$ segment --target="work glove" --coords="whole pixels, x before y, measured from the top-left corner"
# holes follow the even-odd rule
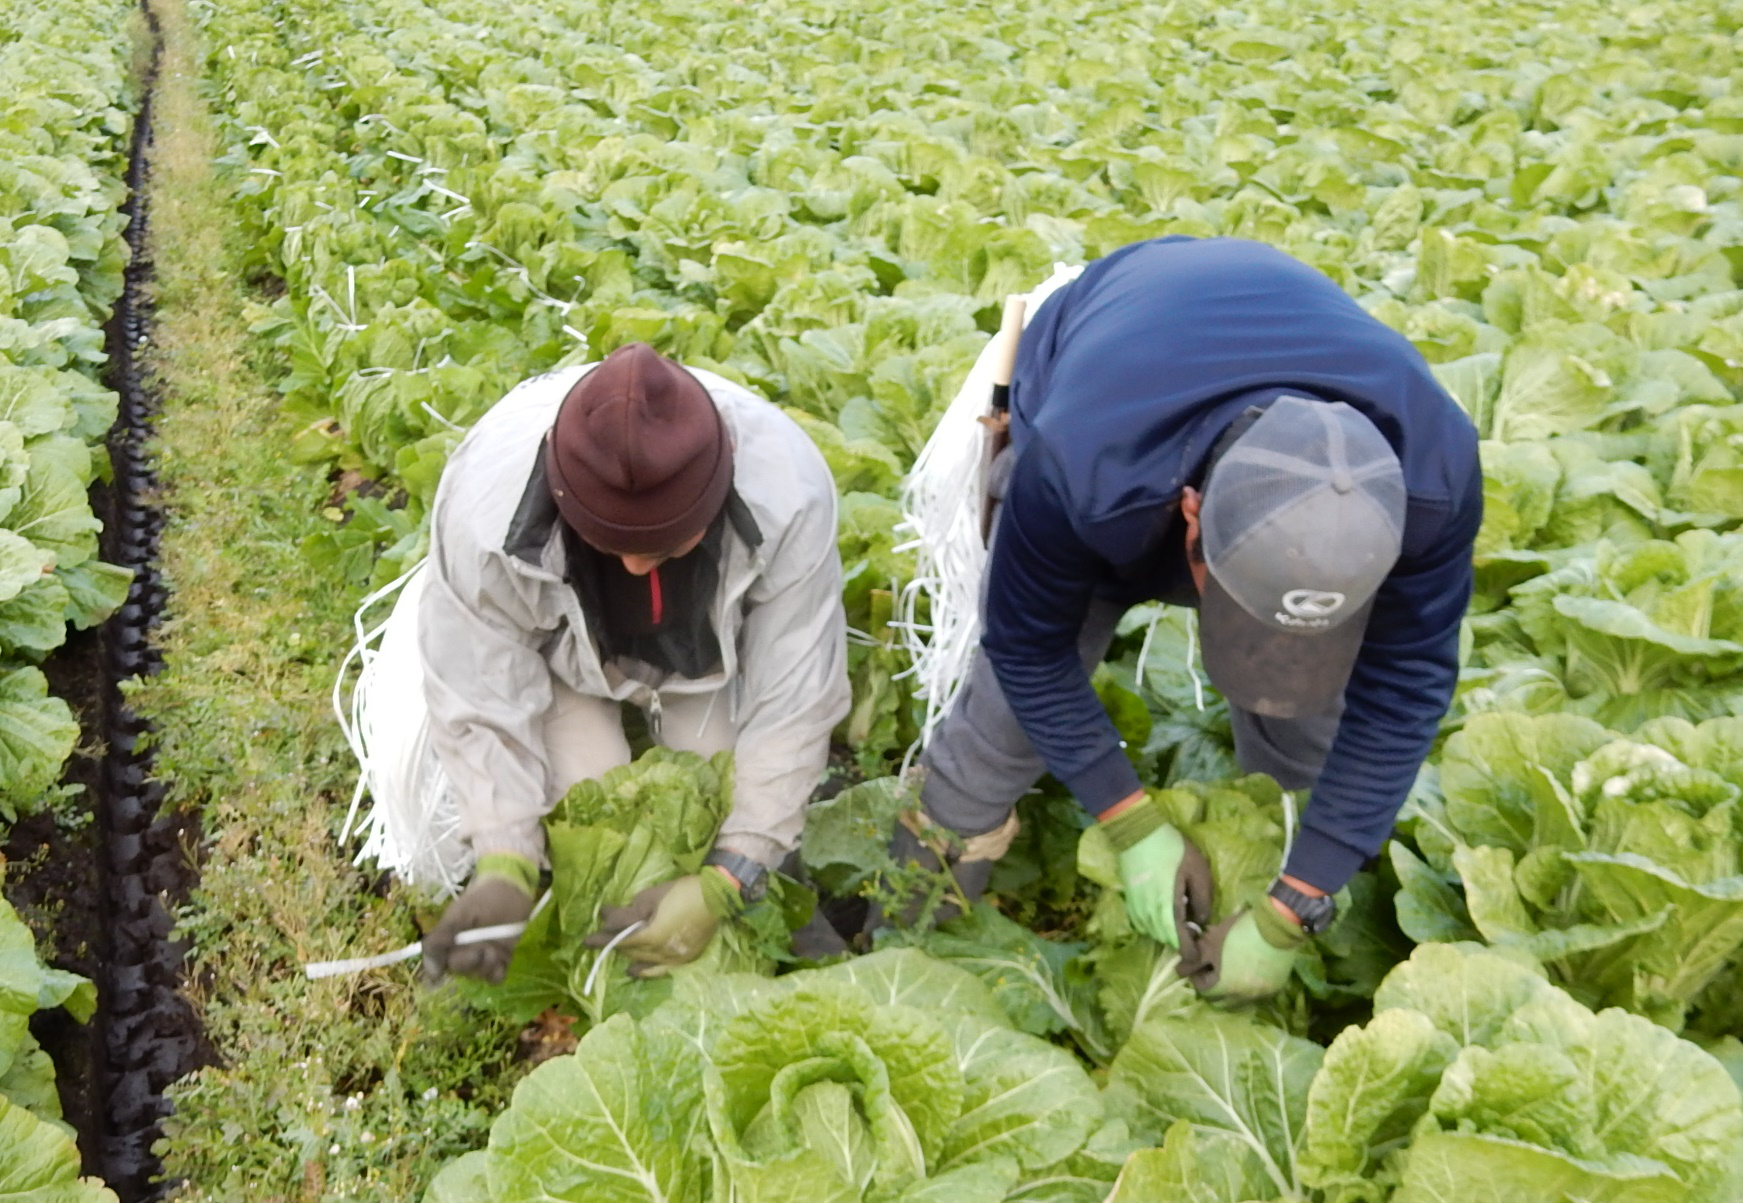
[[[653,978],[665,974],[672,966],[689,962],[704,951],[721,921],[737,916],[745,906],[737,886],[724,873],[710,866],[700,872],[641,890],[628,906],[604,908],[600,929],[583,940],[587,948],[602,949],[632,925],[641,922],[643,926],[615,946],[630,959],[629,975],[634,978]]]
[[[1180,949],[1182,927],[1191,933],[1211,919],[1214,888],[1209,866],[1201,851],[1165,819],[1160,809],[1146,798],[1101,824],[1118,855],[1118,867],[1128,916],[1136,929],[1171,948]]]
[[[1236,1003],[1255,1002],[1277,993],[1287,984],[1299,952],[1310,938],[1297,923],[1281,914],[1268,898],[1261,898],[1254,907],[1244,908],[1189,942],[1177,969],[1206,1000]]]
[[[518,937],[506,937],[474,943],[457,944],[456,939],[465,930],[526,922],[533,908],[539,869],[531,859],[512,853],[491,853],[480,857],[470,884],[448,907],[435,928],[423,940],[423,973],[428,984],[437,984],[448,973],[472,977],[494,984],[503,981]]]

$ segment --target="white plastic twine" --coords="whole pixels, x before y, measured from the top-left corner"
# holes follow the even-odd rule
[[[421,956],[423,951],[423,941],[416,941],[392,951],[371,956],[307,963],[304,967],[305,976],[311,980],[350,975],[395,964]],[[454,941],[456,947],[520,937],[545,907],[552,895],[548,891],[540,897],[527,921],[467,929],[457,934]],[[646,920],[637,920],[615,935],[600,951],[585,980],[582,990],[583,997],[591,994],[599,974],[618,945],[645,926]]]
[[[591,995],[597,978],[609,956],[619,944],[644,926],[646,921],[638,920],[625,928],[615,936],[603,947],[584,981],[582,992],[583,997]]]
[[[355,665],[366,669],[375,654],[377,644],[387,624],[385,620],[373,626],[368,625],[366,617],[377,605],[402,589],[421,566],[421,562],[391,583],[365,597],[353,617],[355,641],[342,660],[335,678],[332,694],[332,704],[341,731],[359,763],[361,771],[340,837],[341,843],[348,839],[367,786],[368,766],[368,748],[361,731],[365,728],[364,707],[367,695],[360,680],[347,703],[344,694],[346,683]]]
[[[1203,684],[1197,668],[1197,658],[1198,611],[1194,608],[1188,612],[1187,621],[1188,640],[1185,656],[1185,666],[1193,685],[1196,709],[1202,713],[1205,709]]]
[[[922,450],[902,486],[903,521],[898,528],[915,536],[906,546],[916,552],[915,576],[897,598],[895,627],[912,663],[900,676],[915,679],[915,696],[925,708],[919,740],[906,756],[910,760],[927,741],[953,701],[979,640],[979,586],[987,557],[982,522],[987,470],[986,432],[979,419],[990,415],[993,384],[1007,374],[1017,335],[1052,292],[1079,276],[1083,268],[1056,264],[1052,275],[1028,295],[1008,299],[1007,314],[1018,313],[1017,326],[989,341]],[[917,619],[923,607],[930,615],[927,624]]]
[[[372,860],[401,879],[449,898],[458,893],[469,876],[473,858],[460,836],[460,811],[430,741],[427,707],[423,697],[423,669],[417,646],[417,610],[426,579],[421,562],[395,581],[365,598],[354,616],[355,643],[344,658],[333,688],[333,704],[341,730],[359,764],[359,777],[340,838],[344,843],[357,831],[364,837],[356,862]],[[384,620],[376,621],[377,607],[392,598],[394,607]],[[366,793],[373,804],[358,820]]]
[[[1162,610],[1156,609],[1146,627],[1145,634],[1140,649],[1135,672],[1135,679],[1141,689],[1147,685],[1146,671],[1148,658],[1151,650],[1156,629],[1162,618]]]
[[[416,941],[390,952],[364,957],[307,963],[304,967],[305,977],[314,980],[353,974],[398,963],[420,956],[423,951],[422,941]],[[457,934],[454,941],[457,947],[519,937],[544,908],[552,895],[547,891],[536,904],[527,921],[467,929]],[[639,923],[626,930],[625,935],[639,927]]]
[[[899,595],[892,625],[912,660],[904,674],[915,677],[915,695],[925,706],[920,742],[924,744],[947,709],[962,679],[979,635],[978,590],[985,557],[981,519],[984,490],[986,432],[979,419],[991,413],[993,362],[1000,356],[996,343],[988,343],[956,396],[943,415],[902,485],[903,521],[897,529],[916,536],[901,548],[915,550],[915,576]],[[923,605],[930,615],[929,624],[918,621]]]

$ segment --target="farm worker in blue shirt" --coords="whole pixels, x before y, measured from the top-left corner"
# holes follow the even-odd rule
[[[1459,626],[1472,589],[1472,545],[1481,521],[1482,482],[1474,428],[1408,341],[1370,316],[1326,276],[1275,249],[1243,240],[1167,238],[1128,246],[1095,263],[1044,302],[1021,337],[1010,392],[1010,446],[983,594],[983,640],[965,681],[922,760],[923,817],[968,840],[954,871],[970,898],[984,889],[992,861],[974,858],[977,840],[1007,827],[1015,801],[1050,770],[1101,823],[1118,852],[1125,903],[1137,928],[1181,953],[1180,969],[1206,997],[1234,1001],[1262,998],[1286,984],[1299,948],[1336,916],[1332,897],[1385,842],[1454,693]],[[1089,679],[1125,608],[1151,598],[1198,608],[1205,670],[1228,702],[1241,767],[1271,774],[1287,790],[1312,788],[1297,838],[1270,892],[1208,930],[1211,882],[1204,856],[1150,804]],[[907,829],[897,829],[896,852],[924,861],[933,855]]]

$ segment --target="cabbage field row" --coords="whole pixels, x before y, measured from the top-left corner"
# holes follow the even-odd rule
[[[412,1064],[489,1062],[465,1023],[406,1030],[367,1054],[293,1034],[348,1068],[329,1082],[315,1055],[254,1054],[232,1019],[213,1033],[216,1062],[176,1089],[165,1163],[192,1199],[362,1197],[400,1165],[429,1199],[931,1203],[1733,1203],[1743,1196],[1743,61],[1743,11],[1672,4],[1081,0],[1022,10],[994,4],[555,0],[190,0],[223,149],[218,165],[252,297],[250,353],[265,357],[294,429],[288,456],[336,490],[301,542],[305,572],[356,597],[418,561],[441,467],[467,428],[519,379],[639,341],[744,383],[784,406],[820,446],[839,486],[854,708],[837,733],[844,790],[813,806],[802,846],[807,882],[784,880],[696,964],[647,982],[579,944],[605,908],[701,861],[730,802],[721,764],[661,751],[573,791],[549,820],[553,889],[502,986],[460,988],[465,1013],[578,1040],[572,1053],[419,1091]],[[1015,291],[1135,240],[1169,233],[1258,238],[1315,265],[1416,344],[1480,430],[1486,506],[1457,700],[1385,854],[1352,881],[1344,913],[1277,1000],[1237,1013],[1205,1004],[1126,918],[1111,848],[1056,785],[1022,801],[1023,829],[981,906],[936,931],[888,930],[870,952],[820,965],[794,959],[789,937],[819,903],[911,886],[883,852],[919,715],[891,624],[913,563],[902,546],[897,487]],[[1236,776],[1226,708],[1194,673],[1190,630],[1177,612],[1133,611],[1095,682],[1159,806],[1209,855],[1219,900],[1244,900],[1276,873],[1295,804],[1265,778]],[[89,119],[31,152],[89,174],[99,237],[60,215],[0,240],[16,279],[0,297],[0,339],[58,351],[0,349],[43,397],[74,397],[18,444],[70,448],[104,429],[96,339],[116,251],[113,183],[126,83],[115,73],[102,141]],[[192,907],[201,983],[283,972],[264,1013],[289,1030],[329,1003],[285,966],[225,965],[238,919]],[[89,622],[114,583],[14,524],[59,558],[57,606]],[[408,970],[360,978],[346,1008],[419,990]],[[510,1102],[469,1129],[468,1101],[524,1074]],[[249,843],[212,812],[213,856]],[[118,23],[94,0],[87,14],[107,44]],[[58,136],[39,119],[0,138]],[[0,222],[16,177],[0,165]],[[412,1133],[378,1140],[384,1114]]]
[[[116,397],[103,385],[104,325],[120,292],[126,255],[121,207],[134,100],[125,4],[102,2],[69,6],[21,0],[0,11],[0,839],[21,814],[38,810],[57,794],[64,765],[79,737],[79,725],[67,701],[52,695],[40,664],[66,641],[69,622],[83,629],[105,619],[126,596],[129,574],[97,559],[99,529],[86,489],[107,466],[103,441],[116,416]],[[10,903],[0,899],[0,1195],[89,1203],[115,1197],[80,1173],[80,1156],[56,1091],[55,1066],[30,1029],[35,1013],[62,1007],[81,1022],[90,1020],[98,1001],[92,981],[42,963],[33,934]]]
[[[66,640],[68,622],[86,628],[108,616],[125,596],[128,576],[97,559],[98,523],[85,489],[107,466],[103,442],[116,416],[116,398],[102,383],[104,325],[121,290],[127,248],[122,238],[125,166],[132,121],[131,40],[125,36],[126,3],[86,3],[68,13],[59,5],[21,1],[0,12],[0,471],[0,823],[38,805],[57,781],[79,732],[68,705],[49,696],[39,663]]]
[[[1513,1198],[1728,1199],[1743,1186],[1743,1117],[1731,1079],[1679,1031],[1739,1066],[1743,977],[1743,721],[1730,717],[1743,676],[1742,426],[1743,92],[1736,90],[1735,29],[1679,23],[1672,8],[1440,8],[1339,6],[1309,17],[1290,5],[1064,5],[1018,15],[987,8],[667,5],[263,1],[211,7],[205,22],[232,119],[232,165],[260,267],[289,285],[254,325],[285,352],[287,403],[308,419],[299,454],[392,484],[405,506],[366,500],[308,550],[327,571],[386,580],[415,558],[442,458],[471,420],[519,377],[637,339],[744,381],[791,408],[824,449],[841,489],[857,705],[843,734],[873,776],[914,730],[887,631],[889,589],[902,581],[893,490],[993,323],[1002,295],[1141,236],[1227,233],[1270,241],[1322,268],[1417,343],[1484,435],[1488,506],[1460,700],[1388,861],[1357,879],[1355,909],[1287,999],[1259,1017],[1212,1015],[1126,925],[1105,855],[1057,796],[1030,804],[1029,835],[994,883],[1005,905],[858,962],[765,978],[779,947],[722,945],[674,986],[613,981],[571,942],[650,870],[626,849],[653,847],[669,873],[700,856],[717,816],[675,810],[674,764],[640,765],[552,817],[559,906],[528,938],[508,985],[477,1000],[526,1017],[556,1002],[591,1026],[576,1055],[533,1073],[480,1152],[442,1173],[430,1197],[814,1198],[919,1199],[1439,1199],[1506,1175]],[[1284,839],[1275,790],[1192,783],[1229,774],[1226,719],[1197,707],[1171,649],[1110,667],[1103,688],[1166,803],[1215,860],[1222,898],[1272,873]],[[849,894],[874,878],[893,791],[875,782],[816,808],[805,848],[816,881]],[[1005,916],[1048,921],[1045,940]]]

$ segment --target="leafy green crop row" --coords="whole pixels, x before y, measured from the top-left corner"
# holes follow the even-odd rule
[[[645,848],[646,824],[567,812],[569,922],[544,920],[546,1000],[567,993],[589,1029],[577,1056],[533,1074],[483,1152],[445,1171],[432,1198],[969,1199],[1422,1202],[1458,1199],[1729,1203],[1738,1188],[1740,1054],[1743,868],[1729,715],[1743,689],[1743,460],[1743,83],[1736,12],[1595,3],[1245,5],[1067,2],[1020,12],[990,4],[619,4],[606,0],[241,0],[202,8],[255,273],[285,282],[254,328],[284,354],[287,403],[306,425],[296,454],[380,481],[309,548],[320,571],[386,578],[422,552],[423,519],[444,459],[466,425],[520,377],[637,339],[760,388],[802,421],[836,472],[854,649],[855,709],[842,732],[870,774],[912,737],[899,660],[884,636],[904,562],[895,487],[992,326],[1001,296],[1133,239],[1164,233],[1258,237],[1318,266],[1415,343],[1482,432],[1487,505],[1459,699],[1390,855],[1352,883],[1349,907],[1281,1000],[1250,1017],[1213,1015],[1129,927],[1098,843],[1057,790],[1024,800],[1025,833],[993,878],[997,900],[936,934],[886,936],[924,949],[768,980],[696,970],[659,998],[587,1003],[591,961],[564,944],[650,864],[694,859],[693,832]],[[1098,685],[1146,778],[1208,851],[1229,906],[1273,873],[1291,822],[1276,789],[1231,775],[1226,713],[1190,676],[1187,628],[1133,614]],[[943,1002],[925,1011],[855,977],[945,960],[988,992],[975,1037],[1015,1050],[1029,1037],[1075,1048],[1109,1083],[1073,1117],[1011,1117],[1052,1143],[961,1156],[952,1102],[981,1090]],[[897,787],[884,782],[816,810],[805,856],[822,885],[874,892]],[[938,1046],[930,1070],[883,1041],[893,1022]]]
[[[1124,1132],[1104,1129],[1101,1101],[1087,1073],[1067,1052],[1011,1029],[997,1002],[972,976],[912,951],[889,951],[772,980],[744,974],[684,978],[670,1001],[639,1022],[624,1015],[590,1031],[575,1054],[530,1075],[493,1131],[490,1149],[459,1160],[439,1177],[428,1198],[443,1201],[561,1196],[688,1201],[709,1198],[921,1201],[991,1203],[1008,1198],[1057,1198],[1071,1158],[1094,1158],[1103,1191],[1117,1170]]]
[[[29,1031],[30,1019],[39,1010],[63,1007],[82,1023],[90,1019],[98,1002],[93,984],[84,978],[43,965],[38,958],[34,936],[7,902],[0,898],[0,1194],[53,1203],[114,1203],[116,1197],[95,1180],[79,1178],[80,1158],[70,1128],[61,1121],[61,1103],[56,1091],[54,1065]]]
[[[50,4],[21,0],[0,11],[0,830],[53,793],[80,733],[68,704],[50,695],[39,664],[66,641],[68,622],[86,628],[106,618],[125,598],[130,574],[97,559],[98,523],[86,490],[107,467],[106,438],[117,414],[116,397],[101,382],[105,324],[123,285],[125,173],[133,105],[128,6],[118,0]],[[93,1179],[80,1179],[80,1155],[61,1113],[53,1064],[29,1032],[35,1012],[62,1006],[82,1023],[97,1007],[91,982],[40,963],[32,933],[8,904],[0,900],[0,1193],[68,1203],[113,1203],[114,1195]]]
[[[1380,983],[1371,1022],[1347,1028],[1326,1049],[1238,1017],[1153,1021],[1137,1029],[1110,1073],[1109,1093],[1133,1112],[1133,1130],[1162,1146],[1134,1153],[1108,1203],[1174,1198],[1225,1200],[1320,1198],[1345,1203],[1450,1203],[1452,1199],[1535,1200],[1726,1200],[1743,1185],[1743,1117],[1735,1085],[1712,1058],[1644,1019],[1616,1010],[1593,1013],[1544,981],[1534,965],[1470,945],[1426,944]]]
[[[913,951],[892,950],[771,980],[747,975],[684,978],[672,999],[639,1021],[622,1015],[587,1033],[574,1054],[535,1070],[493,1128],[489,1147],[444,1169],[428,1196],[431,1202],[573,1198],[697,1202],[711,1198],[893,1203],[1062,1203],[1332,1199],[1432,1203],[1487,1183],[1493,1199],[1728,1200],[1743,1186],[1743,1111],[1735,1086],[1712,1058],[1644,1019],[1615,1010],[1594,1014],[1545,981],[1535,966],[1469,945],[1426,945],[1379,984],[1373,1021],[1349,1028],[1327,1049],[1237,1014],[1147,1018],[1134,1027],[1101,1088],[1061,1049],[1012,1029],[1003,1007],[974,976]]]
[[[1387,45],[1353,13],[1297,23],[1142,8],[1116,19],[1064,9],[988,26],[934,23],[919,40],[949,69],[935,79],[909,63],[908,28],[796,5],[760,16],[753,35],[712,13],[610,14],[608,40],[588,31],[602,12],[580,0],[557,6],[341,4],[227,6],[213,18],[262,265],[291,285],[258,327],[290,352],[289,398],[312,422],[303,450],[387,479],[408,494],[403,512],[366,499],[321,560],[384,576],[420,549],[422,513],[456,432],[520,376],[636,338],[743,379],[807,413],[846,493],[888,494],[977,347],[996,299],[1048,269],[1152,232],[1229,233],[1273,240],[1331,273],[1419,343],[1494,442],[1496,516],[1485,534],[1484,607],[1561,549],[1618,528],[1642,534],[1732,523],[1742,503],[1726,494],[1728,416],[1743,347],[1734,271],[1739,120],[1722,71],[1724,34],[1662,29],[1645,9],[1589,31],[1491,16],[1465,40],[1431,29]],[[852,526],[891,525],[889,506],[852,497],[846,563],[867,576],[850,598],[855,625],[875,637],[884,629],[870,592],[902,564]],[[1417,68],[1473,44],[1496,56],[1532,54],[1530,72],[1479,68],[1439,85]],[[1475,667],[1556,655],[1500,621],[1480,625]],[[733,60],[733,71],[698,74],[677,47],[696,28]],[[1556,451],[1560,471],[1498,444],[1592,430]],[[858,697],[883,689],[885,713],[901,703],[884,674],[863,671]],[[1521,478],[1532,499],[1512,522],[1506,485]],[[1582,666],[1547,666],[1584,694]]]
[[[65,641],[68,621],[85,628],[107,617],[125,597],[129,574],[96,559],[99,523],[89,507],[87,486],[108,467],[103,442],[116,415],[116,398],[102,383],[104,325],[121,290],[127,248],[121,237],[132,85],[125,4],[115,0],[57,4],[23,0],[0,11],[0,819],[14,819],[55,785],[79,735],[68,705],[47,695],[47,682],[36,665]]]
[[[1696,726],[1676,717],[1658,718],[1624,738],[1576,715],[1481,714],[1448,743],[1440,768],[1438,796],[1421,798],[1413,834],[1426,864],[1400,843],[1391,852],[1404,888],[1398,906],[1405,930],[1419,941],[1482,938],[1497,946],[1524,949],[1549,967],[1566,988],[1591,1004],[1621,1006],[1680,1030],[1692,1013],[1712,1035],[1743,1034],[1743,825],[1737,817],[1743,792],[1743,720],[1721,717]]]

